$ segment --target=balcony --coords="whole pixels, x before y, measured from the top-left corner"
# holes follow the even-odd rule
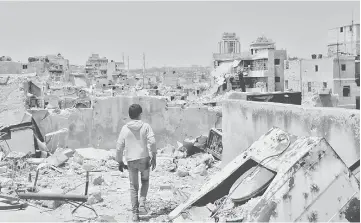
[[[332,93],[330,92],[332,92],[330,88],[321,88],[323,89],[319,89],[318,92],[319,95],[328,95]]]
[[[246,70],[244,74],[244,77],[267,77],[267,74],[268,70]]]

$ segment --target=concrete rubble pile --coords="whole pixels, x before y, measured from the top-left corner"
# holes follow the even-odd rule
[[[360,203],[359,192],[359,182],[324,138],[312,137],[297,137],[277,128],[273,128],[262,136],[249,147],[203,185],[201,189],[192,193],[189,199],[177,207],[168,215],[169,219],[175,222],[199,221],[232,222],[261,222],[278,221],[289,222],[300,221],[309,222],[342,221],[359,222],[359,207]]]
[[[29,152],[28,154],[14,151],[9,152],[5,147],[0,154],[0,195],[14,196],[18,193],[29,193],[43,195],[61,196],[74,195],[79,196],[83,194],[87,172],[90,171],[89,188],[86,204],[92,206],[100,213],[105,209],[113,209],[110,204],[118,199],[123,199],[118,195],[129,197],[128,184],[119,184],[122,179],[127,180],[128,176],[127,172],[122,173],[118,171],[118,164],[115,160],[115,150],[106,150],[91,148],[83,148],[75,149],[57,147],[44,153]],[[217,171],[219,163],[213,156],[203,151],[207,138],[206,136],[201,136],[195,139],[185,139],[183,143],[178,143],[178,148],[173,148],[168,152],[164,149],[160,149],[157,168],[152,175],[152,182],[149,194],[149,206],[151,210],[149,220],[154,222],[165,221],[169,212],[187,199],[192,191]],[[28,205],[50,209],[59,218],[75,220],[71,216],[60,214],[71,207],[66,201],[57,199],[43,200],[34,199],[26,200]],[[92,214],[80,209],[77,211],[92,221],[103,219],[103,215],[98,218]],[[126,211],[130,204],[128,200],[127,206],[123,205],[123,211]],[[113,216],[119,214],[114,208]],[[182,176],[181,171],[187,173]]]

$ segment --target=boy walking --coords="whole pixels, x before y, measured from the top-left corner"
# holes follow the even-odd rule
[[[146,215],[147,211],[145,205],[149,184],[150,167],[154,170],[156,166],[156,158],[157,150],[153,131],[150,125],[141,121],[142,109],[139,104],[134,104],[129,107],[129,116],[132,120],[122,128],[117,141],[116,152],[116,160],[119,164],[119,169],[122,173],[126,167],[123,161],[123,150],[128,166],[130,184],[130,191],[132,207],[133,221],[139,221],[139,214]],[[139,172],[141,176],[141,181],[140,198],[138,201],[139,181]]]

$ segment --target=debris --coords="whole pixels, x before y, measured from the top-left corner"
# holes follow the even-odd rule
[[[96,185],[101,185],[104,181],[103,177],[101,176],[96,177],[93,181],[93,184]]]
[[[217,208],[214,204],[210,203],[205,206],[209,209],[209,211],[213,213]]]
[[[167,184],[163,185],[160,185],[159,188],[161,190],[170,190],[174,187],[171,186],[173,185]]]
[[[46,157],[46,162],[57,167],[65,163],[69,158],[65,155],[62,153],[58,152],[47,158]]]
[[[84,159],[80,154],[76,153],[73,155],[73,161],[78,164],[81,165],[83,164],[83,161]]]
[[[8,167],[7,166],[3,166],[1,167],[0,168],[0,174],[6,173],[8,169]]]
[[[81,155],[84,159],[97,160],[108,160],[110,156],[111,157],[113,156],[111,151],[103,150],[104,149],[86,148],[82,148],[80,149],[76,149],[76,152]]]
[[[67,146],[68,135],[69,130],[66,128],[64,128],[57,131],[49,133],[45,135],[45,141],[47,142],[47,146],[49,150],[53,152],[59,147],[63,147]]]
[[[97,220],[99,222],[117,222],[113,216],[103,215],[101,216],[99,216]]]
[[[63,154],[67,156],[69,158],[73,156],[75,152],[75,150],[71,149],[67,149],[63,151]]]
[[[38,165],[46,160],[45,158],[30,158],[26,160],[29,164],[34,164]]]
[[[55,209],[59,207],[66,202],[59,200],[44,200],[40,202],[42,205],[51,209]],[[49,194],[49,193],[56,194],[62,194],[63,192],[63,190],[58,188],[54,188],[50,189],[44,189],[39,192],[40,195],[40,193]]]
[[[196,175],[205,176],[207,175],[207,168],[205,164],[203,163],[199,165],[190,171],[189,174],[194,178],[195,178],[198,176]]]
[[[93,194],[92,192],[88,198],[87,204],[91,205],[102,202],[103,200],[102,195],[101,197],[101,192],[93,192]]]
[[[185,170],[178,169],[177,171],[177,175],[180,177],[185,177],[189,175],[189,172]]]
[[[117,169],[119,164],[118,163],[117,161],[110,159],[112,160],[108,160],[106,163],[106,167],[110,169]]]

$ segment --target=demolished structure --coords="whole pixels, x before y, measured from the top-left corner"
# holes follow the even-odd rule
[[[212,217],[223,217],[227,221],[232,221],[232,217],[240,221],[246,221],[266,222],[275,221],[292,222],[297,221],[310,222],[343,221],[341,220],[354,221],[359,220],[359,213],[352,211],[359,208],[359,182],[328,143],[325,139],[314,137],[299,137],[291,135],[277,128],[273,128],[232,161],[211,179],[198,191],[191,195],[189,199],[174,210],[169,215],[170,221],[178,217],[200,221]],[[199,216],[193,215],[189,218],[182,214],[187,208],[202,207],[208,211],[208,215]],[[244,204],[249,201],[258,198],[245,208],[247,209],[238,208],[237,204]]]

